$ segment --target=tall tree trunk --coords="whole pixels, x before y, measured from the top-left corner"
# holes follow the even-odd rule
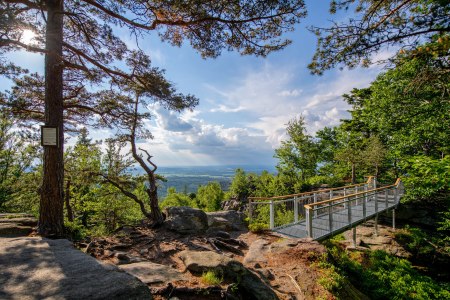
[[[164,221],[164,217],[159,206],[159,203],[157,194],[157,190],[156,179],[153,173],[152,174],[148,174],[149,184],[149,188],[147,189],[147,193],[149,197],[149,202],[151,210],[150,213],[152,221],[154,226],[158,226],[162,224]]]
[[[38,232],[44,236],[58,237],[63,235],[63,179],[64,175],[63,160],[63,78],[62,52],[63,30],[63,0],[46,0],[47,16],[45,69],[45,125],[50,126],[54,126],[58,128],[58,147],[50,146],[44,146],[43,171],[43,181],[41,189],[41,194],[39,214]]]
[[[353,161],[351,164],[351,178],[352,184],[356,184],[356,165]]]
[[[73,212],[72,208],[70,204],[70,190],[71,180],[70,176],[67,180],[66,184],[65,195],[64,193],[65,204],[67,212],[67,215],[68,221],[73,222],[74,219]]]

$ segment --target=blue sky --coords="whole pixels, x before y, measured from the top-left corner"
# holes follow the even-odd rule
[[[153,140],[141,141],[142,145],[154,155],[154,161],[161,166],[232,165],[275,165],[277,161],[273,158],[274,150],[285,137],[285,126],[289,120],[302,114],[306,120],[308,132],[312,134],[325,126],[337,125],[341,119],[346,117],[348,107],[341,96],[356,87],[361,88],[369,85],[381,71],[381,67],[375,66],[364,69],[327,71],[322,77],[310,75],[307,66],[313,55],[316,44],[315,36],[305,28],[311,25],[327,26],[331,20],[347,19],[349,15],[330,16],[328,12],[328,1],[312,1],[307,1],[308,15],[295,31],[287,35],[294,42],[284,50],[271,54],[265,58],[244,56],[231,52],[225,52],[218,58],[205,60],[187,45],[177,48],[160,42],[156,33],[139,42],[139,46],[149,54],[154,65],[166,70],[166,77],[173,82],[180,92],[197,95],[201,103],[191,111],[187,111],[180,114],[167,111],[158,105],[153,105],[149,107],[153,117],[145,123],[155,136]],[[23,61],[30,70],[42,70],[43,56],[22,53],[14,53],[15,61]],[[106,130],[91,130],[91,134],[94,139],[104,138],[112,133]],[[125,40],[130,47],[135,47],[135,41],[125,31],[118,34]],[[378,55],[385,56],[387,50]],[[5,82],[0,80],[3,87]]]

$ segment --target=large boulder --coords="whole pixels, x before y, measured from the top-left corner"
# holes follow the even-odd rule
[[[146,285],[137,279],[112,265],[102,263],[80,251],[74,248],[71,242],[63,239],[51,240],[38,237],[22,237],[18,238],[0,238],[0,299],[147,299],[152,299],[150,291]]]
[[[244,219],[245,219],[245,215],[241,212],[231,210],[229,211],[224,211],[210,212],[206,213],[208,220],[208,226],[215,229],[220,230],[234,231],[245,230],[246,226]]]
[[[179,253],[179,257],[183,262],[188,270],[195,273],[201,273],[212,269],[221,271],[225,278],[229,279],[238,283],[239,288],[246,299],[253,300],[273,300],[278,299],[276,295],[270,287],[265,283],[255,274],[250,271],[239,262],[223,255],[221,255],[212,251],[194,251],[186,250]]]
[[[206,213],[202,210],[189,207],[167,207],[164,212],[166,216],[165,226],[170,230],[185,234],[193,234],[205,232],[208,228],[208,219]]]

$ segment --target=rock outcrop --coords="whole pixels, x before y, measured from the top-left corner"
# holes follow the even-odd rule
[[[194,251],[186,250],[179,253],[179,255],[188,270],[195,273],[201,273],[210,270],[220,270],[224,277],[236,282],[241,290],[246,299],[271,300],[278,299],[278,298],[271,288],[256,275],[243,266],[241,263],[228,257],[219,254],[212,251]]]
[[[164,212],[166,216],[166,220],[163,225],[168,229],[179,233],[186,234],[196,234],[204,232],[208,229],[208,219],[206,213],[202,210],[189,207],[167,207]]]
[[[17,238],[0,238],[0,294],[0,299],[152,299],[150,291],[146,285],[129,274],[122,272],[115,266],[102,263],[74,248],[71,242],[63,239],[51,240],[38,237],[21,237]]]
[[[246,229],[246,225],[244,221],[245,215],[241,212],[232,210],[228,211],[207,212],[208,225],[210,229],[223,230],[228,231],[232,231],[236,230],[237,231]]]
[[[37,224],[37,220],[31,215],[25,214],[0,214],[0,236],[5,237],[14,237],[25,236],[29,235]]]

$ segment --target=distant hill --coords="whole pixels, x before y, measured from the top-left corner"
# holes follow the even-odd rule
[[[209,182],[215,181],[219,182],[224,191],[228,190],[237,168],[240,168],[249,173],[255,173],[259,174],[263,171],[266,170],[272,173],[276,172],[275,166],[203,166],[181,167],[158,167],[158,174],[167,178],[168,182],[161,182],[158,192],[160,198],[166,197],[168,187],[175,187],[178,192],[184,192],[189,193],[196,192],[200,185],[205,185]]]

